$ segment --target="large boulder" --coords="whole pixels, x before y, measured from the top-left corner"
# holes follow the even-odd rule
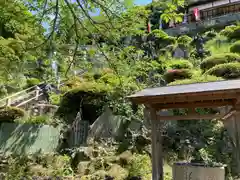
[[[115,164],[114,163],[108,172],[108,175],[114,178],[114,180],[122,180],[127,178],[129,173],[127,172],[129,171],[123,168],[119,165]]]

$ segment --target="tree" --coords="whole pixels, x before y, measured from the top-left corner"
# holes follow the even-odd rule
[[[0,58],[1,64],[0,71],[1,81],[5,83],[13,81],[18,84],[19,77],[28,70],[38,57],[44,56],[44,52],[42,50],[43,46],[40,47],[44,40],[44,35],[43,37],[44,29],[40,26],[39,26],[35,18],[22,3],[17,2],[13,0],[7,1],[1,1],[0,6]]]

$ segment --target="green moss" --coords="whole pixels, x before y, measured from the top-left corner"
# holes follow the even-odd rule
[[[35,78],[31,78],[27,79],[27,87],[30,87],[40,84],[41,82],[39,79]]]
[[[224,79],[215,76],[205,75],[204,76],[196,77],[192,79],[177,80],[167,85],[175,85],[188,84],[199,83],[203,82],[207,82],[216,81],[222,80]]]
[[[0,109],[0,122],[14,122],[14,120],[21,118],[25,116],[25,111],[22,109],[14,107],[7,107]]]
[[[170,60],[172,61],[168,61],[166,67],[167,65],[167,69],[191,69],[193,68],[193,64],[187,60]]]
[[[235,42],[230,48],[230,51],[233,53],[240,53],[240,41]]]
[[[191,70],[185,69],[173,69],[175,70],[170,70],[166,72],[163,76],[163,78],[167,81],[165,82],[170,83],[176,80],[181,79],[188,79],[192,77],[192,73]]]
[[[212,68],[213,67],[220,64],[228,63],[237,61],[238,63],[240,60],[240,55],[233,53],[228,53],[224,54],[217,54],[209,57],[203,60],[201,64],[200,63],[200,68],[204,71],[205,71]]]
[[[207,71],[206,74],[209,75],[215,75],[213,76],[221,77],[225,79],[230,79],[239,78],[240,76],[240,63],[236,62],[232,63],[228,63],[222,64],[215,66]]]

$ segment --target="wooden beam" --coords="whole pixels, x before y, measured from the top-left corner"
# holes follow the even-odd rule
[[[152,105],[155,109],[159,110],[164,109],[169,109],[186,108],[199,108],[203,107],[205,108],[218,107],[230,105],[234,105],[234,100],[232,99],[229,99],[225,100],[219,100],[211,101],[213,100],[207,101],[202,101],[190,102],[172,103],[160,104],[156,104]]]
[[[222,120],[226,120],[233,116],[233,114],[234,116],[237,111],[235,110],[230,110],[230,112],[226,113],[222,119]]]
[[[220,119],[225,115],[220,114],[208,115],[200,115],[196,114],[198,115],[194,115],[178,116],[162,116],[158,115],[158,120],[169,120],[167,121],[171,120],[169,121],[176,120],[207,120],[216,119]]]

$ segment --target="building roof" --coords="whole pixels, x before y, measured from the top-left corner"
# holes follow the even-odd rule
[[[192,98],[193,99],[201,101],[202,100],[211,98],[208,96],[212,96],[214,95],[218,100],[219,98],[226,99],[230,99],[237,98],[235,93],[240,93],[240,80],[229,80],[225,81],[218,81],[214,82],[200,83],[181,85],[177,85],[161,87],[145,89],[130,96],[128,96],[129,99],[135,102],[140,104],[143,103],[147,103],[151,104],[153,101],[159,101],[159,103],[171,103],[176,100],[177,97],[180,103],[181,102],[186,101],[187,98],[190,102]],[[185,100],[184,99],[180,100],[180,97],[185,97]],[[216,97],[216,95],[219,95],[219,97]]]
[[[220,1],[218,0],[190,0],[186,2],[188,7],[191,7],[200,5],[210,3],[216,1]]]

